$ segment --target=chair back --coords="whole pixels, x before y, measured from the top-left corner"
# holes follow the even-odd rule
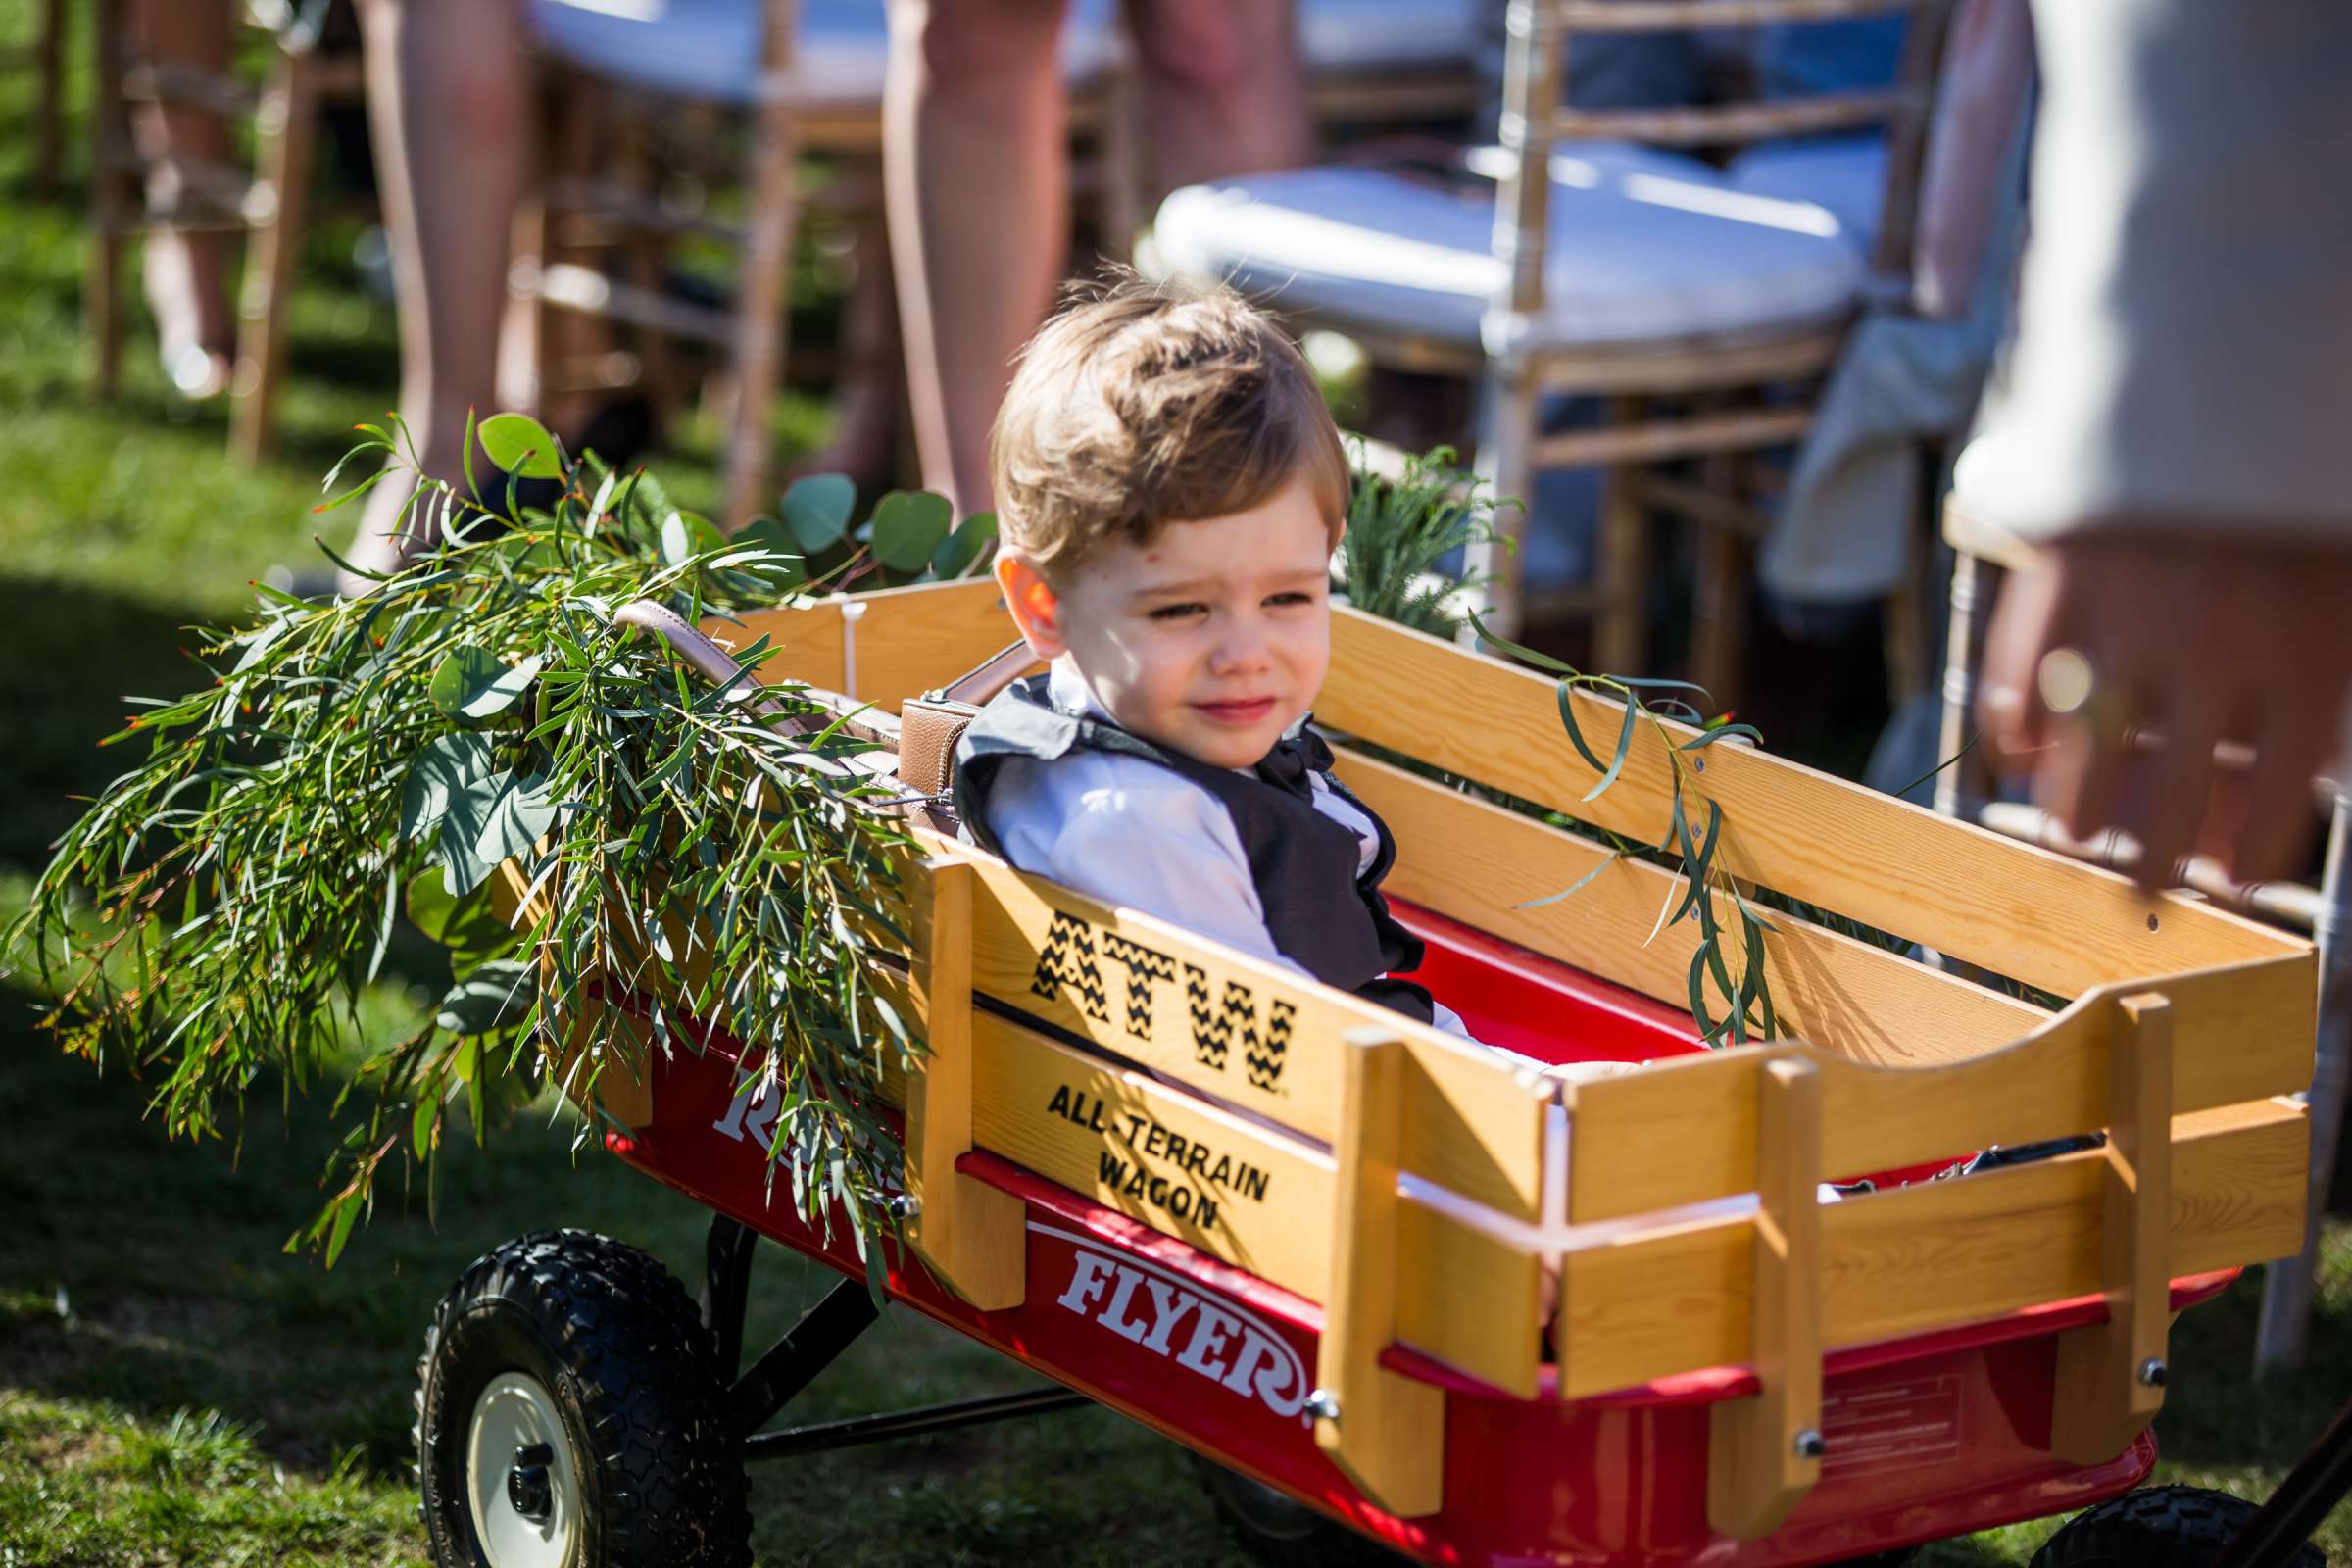
[[[1499,135],[1506,157],[1495,213],[1494,253],[1508,270],[1508,307],[1515,315],[1534,315],[1543,309],[1552,146],[1557,139],[1619,140],[1684,148],[1725,148],[1774,139],[1881,125],[1888,132],[1887,185],[1872,258],[1874,271],[1907,274],[1916,226],[1921,170],[1952,0],[1513,0],[1507,13],[1508,39]],[[1654,34],[1828,23],[1912,12],[1896,80],[1890,87],[1814,92],[1768,99],[1752,97],[1709,105],[1581,109],[1564,102],[1565,66],[1578,34]]]

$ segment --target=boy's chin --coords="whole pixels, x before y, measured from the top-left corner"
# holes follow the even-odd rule
[[[1174,746],[1196,760],[1213,766],[1235,769],[1252,768],[1270,753],[1281,738],[1283,726],[1254,726],[1248,730],[1194,726],[1191,733],[1176,740]]]

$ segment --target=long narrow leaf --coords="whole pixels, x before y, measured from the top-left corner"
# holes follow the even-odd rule
[[[1582,798],[1582,802],[1589,803],[1597,798],[1613,784],[1621,773],[1627,759],[1637,719],[1638,710],[1634,704],[1628,703],[1625,708],[1613,758],[1606,770],[1599,779]]]

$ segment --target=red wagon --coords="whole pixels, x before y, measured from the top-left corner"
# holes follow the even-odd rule
[[[884,1259],[886,1294],[1053,1378],[1060,1389],[771,1433],[761,1429],[875,1314],[852,1238],[800,1220],[765,1147],[780,1107],[747,1092],[739,1041],[600,1080],[614,1153],[715,1211],[704,1313],[643,1254],[573,1233],[527,1237],[481,1259],[441,1307],[420,1398],[420,1464],[435,1550],[446,1563],[742,1561],[743,1461],[1097,1399],[1194,1448],[1245,1542],[1277,1560],[1339,1561],[1351,1544],[1447,1565],[1794,1565],[1851,1560],[2116,1497],[2149,1473],[2171,1316],[2300,1243],[2307,1131],[2293,1093],[2307,1076],[2314,972],[2309,947],[2179,895],[2146,901],[2117,879],[1734,745],[1693,754],[1726,823],[1720,861],[1737,877],[1947,955],[1941,969],[1816,920],[1779,914],[1765,956],[1787,1042],[1707,1052],[1680,998],[1695,948],[1690,924],[1652,929],[1679,877],[1632,858],[1605,865],[1572,900],[1536,903],[1601,864],[1603,847],[1359,748],[1376,748],[1518,800],[1570,806],[1593,781],[1562,734],[1549,680],[1345,611],[1321,709],[1350,783],[1396,829],[1398,911],[1430,946],[1421,979],[1483,1039],[1545,1060],[1650,1060],[1647,1070],[1573,1086],[1152,919],[1091,902],[927,831],[905,883],[919,919],[906,986],[930,1054],[903,1084],[906,1247]],[[984,657],[1004,634],[992,585],[968,583],[788,608],[754,619],[783,652],[760,672],[891,708]],[[820,1258],[848,1277],[771,1350],[741,1366],[745,1273],[758,1236]],[[1640,734],[1617,786],[1576,812],[1654,842],[1667,817],[1672,731]],[[1905,1181],[1978,1151],[2056,1142],[2059,1152],[1940,1181]],[[2187,1540],[2205,1527],[2196,1498],[2172,1497],[2138,1524]],[[1397,693],[1446,693],[1442,722]],[[1876,1182],[1826,1203],[1824,1182]]]

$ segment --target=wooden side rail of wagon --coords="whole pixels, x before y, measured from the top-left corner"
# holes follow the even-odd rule
[[[2306,1135],[2292,1094],[2307,1078],[2314,979],[2309,946],[2177,895],[2145,900],[2119,879],[1739,746],[1692,754],[1725,819],[1718,862],[1737,878],[1936,949],[2072,1003],[2056,1012],[1807,919],[1778,912],[1765,958],[1783,1029],[1801,1040],[1690,1055],[1560,1091],[1481,1049],[1149,918],[1095,904],[926,831],[907,877],[919,922],[908,991],[932,1054],[905,1086],[910,1241],[937,1276],[979,1307],[1017,1303],[1024,1283],[1021,1205],[975,1173],[974,1152],[1012,1163],[1323,1306],[1313,1415],[1319,1442],[1369,1498],[1401,1519],[1440,1507],[1449,1387],[1574,1401],[1712,1367],[1752,1366],[1755,1391],[1714,1408],[1708,1518],[1726,1536],[1771,1532],[1820,1475],[1823,1355],[2077,1298],[2103,1297],[2106,1315],[2063,1340],[2048,1446],[2082,1462],[2113,1456],[2143,1428],[2162,1398],[2169,1279],[2290,1253],[2301,1239]],[[1606,866],[1573,899],[1533,907],[1606,857],[1598,845],[1361,753],[1342,758],[1346,777],[1396,830],[1396,897],[1667,1003],[1681,1001],[1696,939],[1688,923],[1652,930],[1680,876],[1632,859]],[[1691,732],[1639,730],[1618,786],[1583,805],[1593,772],[1560,733],[1552,681],[1343,610],[1319,720],[1338,733],[1654,843],[1669,812],[1668,745]],[[712,634],[778,645],[763,678],[803,680],[889,708],[982,659],[1004,634],[993,585],[976,582],[782,609]],[[1821,1204],[1818,1183],[2096,1130],[2105,1144],[2041,1161]],[[1578,694],[1592,727],[1617,723],[1614,705]],[[624,1123],[651,1108],[606,1102]]]

